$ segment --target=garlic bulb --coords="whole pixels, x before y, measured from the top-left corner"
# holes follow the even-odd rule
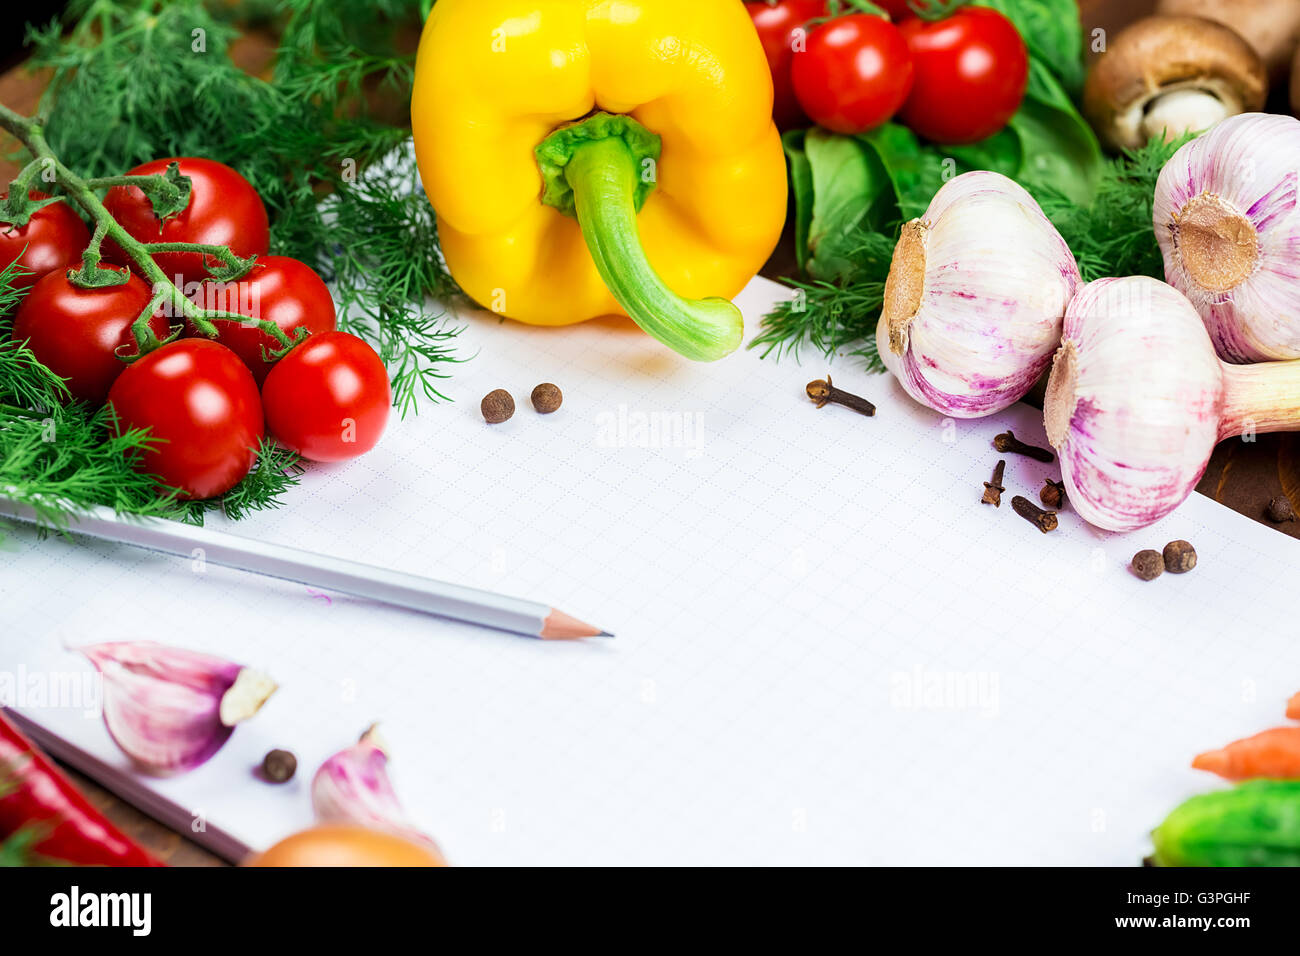
[[[1205,135],[1183,146],[1163,168],[1156,186],[1153,213],[1156,236],[1163,254],[1167,281],[1190,300],[1202,318],[1220,357],[1234,364],[1300,357],[1300,216],[1296,216],[1297,172],[1300,167],[1300,120],[1287,116],[1253,113],[1236,116],[1219,123]]]
[[[1076,261],[1062,238],[1024,188],[996,172],[974,171],[953,178],[937,192],[924,216],[905,225],[894,253],[877,330],[878,350],[886,366],[915,400],[946,415],[968,419],[996,413],[1022,398],[1047,367],[1059,340],[1064,309],[1081,281]]]
[[[1160,520],[1185,500],[1199,481],[1217,441],[1248,432],[1300,430],[1300,362],[1268,363],[1246,367],[1224,365],[1218,358],[1194,307],[1177,289],[1148,277],[1097,280],[1082,287],[1065,315],[1062,344],[1055,357],[1043,407],[1048,439],[1058,452],[1070,502],[1083,518],[1098,527],[1116,531],[1136,530]]]
[[[388,755],[374,725],[367,729],[356,743],[335,754],[324,762],[314,776],[311,787],[312,804],[318,820],[323,823],[348,823],[392,833],[432,845],[432,839],[417,829],[409,820],[390,781],[387,771]]]
[[[266,675],[213,656],[151,642],[113,642],[78,648],[102,674],[104,687],[103,715],[108,731],[120,748],[146,771],[161,774],[185,771],[202,764],[220,749],[232,733],[235,725],[256,713],[278,686]]]

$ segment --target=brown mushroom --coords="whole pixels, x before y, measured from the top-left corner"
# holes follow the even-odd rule
[[[1157,14],[1198,16],[1218,22],[1235,30],[1260,54],[1270,78],[1281,79],[1291,69],[1292,59],[1300,45],[1300,0],[1159,0],[1156,9]]]
[[[1293,115],[1300,116],[1300,49],[1298,49],[1296,55],[1291,74],[1289,96]]]
[[[1137,21],[1112,38],[1107,49],[1092,68],[1084,88],[1084,111],[1103,140],[1113,148],[1140,148],[1155,134],[1174,139],[1186,132],[1201,131],[1230,116],[1262,109],[1267,95],[1267,78],[1261,58],[1236,32],[1217,23],[1198,17],[1153,16]]]

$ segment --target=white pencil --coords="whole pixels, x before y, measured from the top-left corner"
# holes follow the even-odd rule
[[[259,541],[210,529],[155,518],[119,517],[109,508],[98,508],[87,514],[70,518],[67,531],[190,559],[199,549],[204,561],[212,564],[312,586],[438,616],[546,640],[572,640],[613,635],[548,605]],[[29,506],[0,497],[0,516],[37,523],[37,513]]]

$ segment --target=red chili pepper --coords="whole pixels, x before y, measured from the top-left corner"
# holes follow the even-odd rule
[[[122,833],[87,800],[58,768],[0,712],[0,856],[18,854],[30,862],[99,866],[160,866],[164,865]]]

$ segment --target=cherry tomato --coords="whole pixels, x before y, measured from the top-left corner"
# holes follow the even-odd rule
[[[151,301],[151,289],[141,278],[130,274],[125,285],[86,289],[73,285],[62,268],[40,278],[20,304],[14,316],[13,339],[26,342],[38,361],[65,379],[73,398],[101,405],[115,381],[128,366],[118,356],[118,350],[127,355],[135,353],[135,340],[130,329]],[[149,323],[159,340],[170,334],[166,319],[156,312]],[[125,268],[108,265],[103,268],[126,273]]]
[[[377,444],[384,430],[392,400],[386,369],[376,352],[363,340],[347,333],[335,331],[311,336],[277,363],[266,377],[262,392],[268,430],[276,440],[310,460],[325,462],[348,460],[367,452]]]
[[[185,242],[228,246],[236,256],[245,257],[266,254],[269,242],[268,217],[263,203],[249,182],[232,168],[216,161],[200,158],[158,159],[135,167],[126,175],[150,175],[164,173],[171,162],[178,162],[180,172],[192,180],[190,201],[184,211],[161,222],[144,193],[137,187],[118,186],[109,190],[104,201],[105,207],[132,237],[142,242]],[[182,283],[199,282],[208,277],[203,256],[196,253],[162,253],[153,257],[169,278],[181,277]],[[109,241],[104,244],[105,255],[122,264],[130,264],[123,250],[115,243]]]
[[[783,130],[807,125],[807,119],[795,96],[791,78],[791,70],[796,40],[795,31],[803,27],[810,19],[827,15],[826,0],[759,0],[745,4],[757,30],[773,78],[774,90],[773,116],[778,126]]]
[[[916,80],[899,118],[922,137],[943,144],[963,144],[982,140],[1002,129],[1021,105],[1027,85],[1029,67],[1027,49],[1017,29],[1004,15],[989,8],[967,7],[944,19],[930,22],[915,18],[900,25],[915,64]]]
[[[42,207],[33,213],[25,226],[16,229],[9,223],[0,222],[0,269],[16,261],[23,272],[14,277],[13,286],[19,289],[29,289],[48,273],[79,265],[81,254],[92,238],[86,226],[65,200]],[[35,200],[48,198],[46,194],[33,190],[27,195]],[[7,198],[8,193],[0,193],[0,200]]]
[[[109,390],[108,401],[116,412],[118,433],[128,428],[148,428],[159,443],[142,457],[139,469],[157,476],[164,486],[178,489],[183,497],[201,499],[222,495],[246,476],[255,461],[264,431],[261,401],[250,371],[233,351],[216,342],[184,338],[161,347],[128,366]]]
[[[236,313],[274,322],[286,333],[301,327],[314,334],[335,330],[336,310],[329,289],[316,272],[301,261],[281,256],[264,256],[259,258],[245,278],[229,283],[204,282],[192,298],[201,308]],[[271,367],[263,358],[263,348],[278,349],[280,343],[256,327],[227,320],[217,320],[213,323],[220,330],[216,340],[236,353],[248,365],[260,387]],[[188,333],[197,337],[197,331],[191,326]]]
[[[815,28],[807,40],[807,50],[794,56],[792,71],[793,85],[799,102],[809,117],[822,126],[835,132],[850,134],[865,132],[889,120],[906,100],[913,83],[912,59],[900,30],[883,17],[866,14],[853,14],[831,20]]]

